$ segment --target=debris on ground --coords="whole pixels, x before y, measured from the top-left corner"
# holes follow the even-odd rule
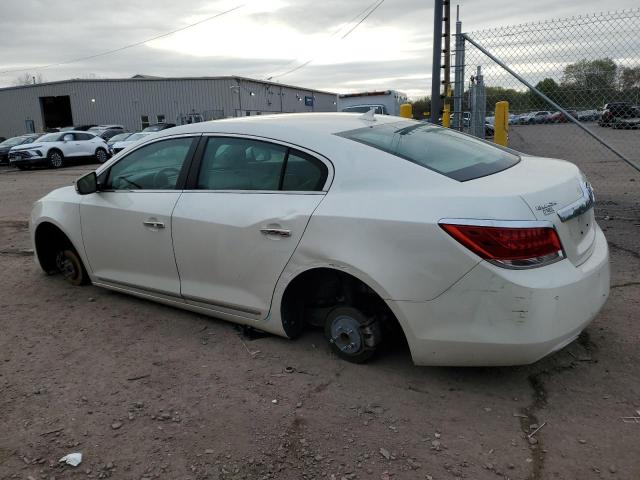
[[[59,463],[65,463],[67,464],[75,467],[79,465],[82,461],[82,453],[78,452],[76,453],[71,453],[64,456],[59,460]]]

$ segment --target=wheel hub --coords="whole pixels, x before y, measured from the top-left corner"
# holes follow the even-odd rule
[[[65,278],[71,279],[75,277],[77,273],[75,265],[63,252],[60,252],[56,259],[56,265],[59,270]]]
[[[334,319],[331,325],[331,342],[335,344],[340,350],[346,354],[356,354],[362,349],[363,343],[363,337],[360,328],[360,323],[355,319],[346,315],[341,315]]]

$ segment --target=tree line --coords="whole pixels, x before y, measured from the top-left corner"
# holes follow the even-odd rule
[[[601,59],[589,60],[584,59],[566,66],[559,81],[552,78],[545,78],[537,83],[535,87],[555,102],[568,109],[584,110],[601,109],[605,103],[616,101],[625,101],[635,105],[640,103],[640,66],[633,67],[619,66],[610,57]],[[487,112],[493,112],[497,101],[509,101],[510,112],[519,113],[527,111],[553,109],[550,105],[531,90],[520,90],[497,86],[485,85]],[[430,97],[426,96],[413,102],[414,118],[424,119],[424,112],[430,112]],[[463,101],[463,110],[469,110],[469,92],[465,90]]]

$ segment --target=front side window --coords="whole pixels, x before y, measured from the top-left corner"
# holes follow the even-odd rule
[[[312,156],[298,150],[284,146],[251,139],[216,137],[212,137],[208,141],[203,157],[198,177],[197,189],[209,190],[314,191],[322,191],[328,175],[328,169],[324,163]]]
[[[109,172],[106,184],[104,188],[108,190],[138,190],[142,189],[163,190],[172,190],[176,188],[177,180],[194,141],[193,137],[171,139],[155,142],[137,149],[112,166]]]
[[[76,140],[84,141],[93,139],[95,136],[90,134],[84,133],[77,133],[75,134]]]
[[[452,130],[414,121],[403,121],[391,123],[379,124],[354,130],[338,133],[336,135],[373,147],[412,162],[458,181],[467,181],[496,173],[511,167],[520,161],[520,157],[508,150],[496,147],[473,137]]]

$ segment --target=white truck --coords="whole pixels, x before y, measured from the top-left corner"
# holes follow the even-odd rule
[[[338,111],[343,112],[349,112],[364,113],[373,108],[376,114],[394,115],[398,116],[400,112],[400,105],[407,102],[407,95],[401,92],[394,90],[386,90],[384,91],[377,91],[346,94],[339,94],[337,103]]]

